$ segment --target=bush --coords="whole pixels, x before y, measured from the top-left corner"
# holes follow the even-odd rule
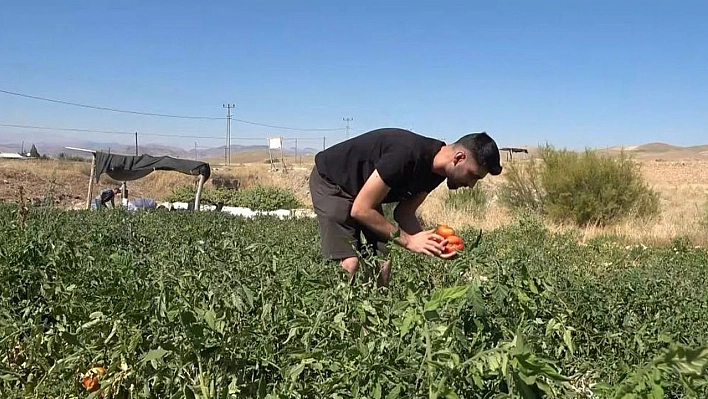
[[[565,150],[558,150],[546,145],[540,152],[540,163],[512,164],[508,169],[507,180],[502,189],[501,201],[514,210],[531,210],[542,213],[557,222],[571,222],[581,226],[592,224],[609,225],[628,217],[645,218],[657,215],[659,211],[659,195],[644,183],[638,165],[622,153],[617,157],[602,156],[587,149],[583,154]]]
[[[257,185],[251,188],[239,191],[238,200],[240,206],[269,211],[279,209],[289,209],[302,207],[302,205],[292,192],[282,187]]]
[[[482,183],[478,183],[474,188],[462,188],[455,190],[448,191],[444,204],[446,209],[466,212],[469,211],[476,212],[484,210],[490,202],[490,196],[488,190]]]
[[[221,204],[229,206],[247,207],[253,209],[268,211],[280,209],[289,209],[302,207],[302,205],[292,192],[284,188],[272,186],[263,186],[259,185],[251,188],[240,190],[233,190],[222,188],[204,187],[202,191],[201,204]],[[165,201],[172,202],[189,202],[194,200],[195,194],[195,188],[190,185],[182,185],[174,189],[172,193],[164,198]]]

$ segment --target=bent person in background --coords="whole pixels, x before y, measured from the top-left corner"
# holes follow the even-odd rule
[[[445,180],[449,189],[472,187],[487,175],[499,175],[502,171],[499,151],[494,140],[484,132],[465,135],[452,144],[426,137],[404,129],[383,128],[371,131],[338,144],[316,154],[314,167],[310,176],[310,193],[318,221],[322,252],[329,259],[338,261],[352,279],[358,268],[358,254],[388,255],[387,243],[391,241],[412,252],[433,256],[441,256],[447,241],[433,230],[423,230],[415,212],[430,193]],[[385,260],[381,266],[378,286],[388,286],[391,267],[390,260]],[[387,220],[383,214],[382,203],[397,203],[394,213],[395,224]],[[361,234],[366,239],[366,246],[361,239]]]
[[[121,192],[120,187],[116,187],[112,189],[106,189],[102,190],[98,196],[96,196],[92,202],[92,209],[108,208],[107,204],[110,202],[112,208],[115,208],[115,196]]]

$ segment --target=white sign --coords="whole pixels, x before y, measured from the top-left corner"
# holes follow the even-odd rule
[[[280,149],[282,146],[282,138],[280,137],[276,137],[278,138],[270,138],[269,141],[269,148],[272,149]]]

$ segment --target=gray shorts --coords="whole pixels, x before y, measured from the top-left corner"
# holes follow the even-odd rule
[[[350,216],[354,198],[337,185],[323,178],[314,166],[309,181],[310,194],[312,199],[314,210],[318,220],[321,246],[325,257],[335,260],[351,257],[374,255],[386,256],[389,252],[385,241],[381,241],[374,233]],[[379,213],[383,215],[383,210],[380,204],[377,209]],[[360,238],[363,234],[365,242]]]

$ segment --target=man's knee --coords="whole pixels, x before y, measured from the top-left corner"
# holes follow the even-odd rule
[[[358,268],[358,258],[356,257],[349,257],[341,260],[341,264],[342,268],[346,270],[348,273],[352,274],[356,273],[356,272]]]

